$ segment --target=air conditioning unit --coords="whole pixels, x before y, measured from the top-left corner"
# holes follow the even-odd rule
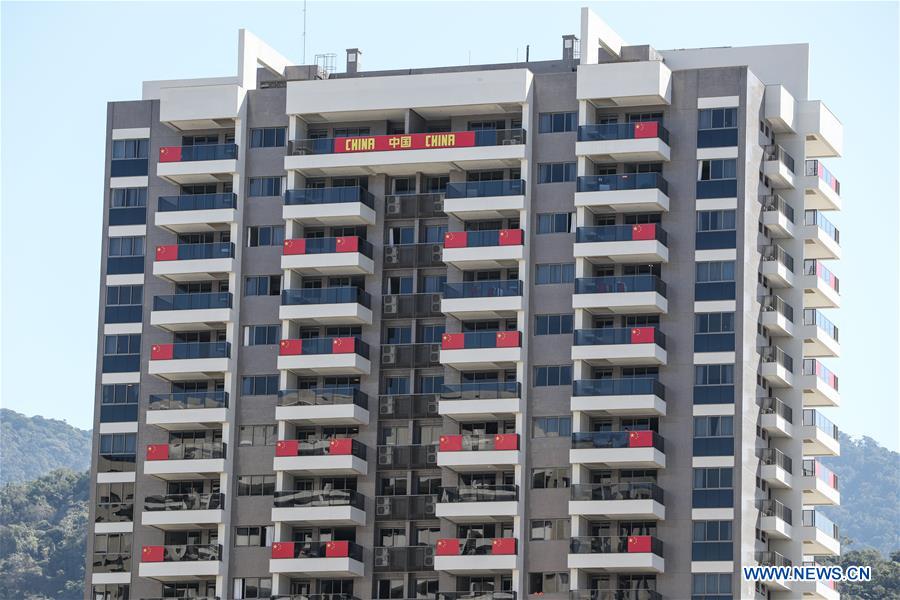
[[[442,197],[436,197],[433,202],[433,211],[435,214],[435,216],[439,216],[443,214],[444,210],[444,202]]]
[[[396,346],[383,346],[381,354],[381,365],[392,365],[396,364],[397,360],[397,350]]]
[[[439,244],[434,244],[432,247],[432,262],[438,264],[442,264],[442,258],[443,246]]]
[[[382,302],[382,306],[383,314],[390,315],[399,314],[399,300],[397,296],[393,295],[383,296]]]
[[[429,362],[434,365],[440,365],[440,347],[436,345],[431,348],[429,356]]]
[[[379,400],[379,414],[387,416],[388,415],[393,415],[395,410],[394,405],[394,401],[393,397],[386,397]]]
[[[433,294],[431,300],[431,312],[434,313],[441,314],[441,302],[442,296],[439,294]]]
[[[427,567],[434,567],[434,556],[432,548],[428,548],[429,551],[427,551],[423,559],[423,565]]]
[[[429,446],[426,452],[426,464],[431,465],[437,465],[437,446]]]
[[[389,447],[379,447],[377,461],[379,465],[391,465],[393,462],[393,448]]]
[[[376,516],[390,516],[392,509],[392,499],[387,497],[378,497],[376,504]]]
[[[374,552],[374,567],[383,567],[385,568],[390,566],[390,559],[389,548],[376,548]]]
[[[391,264],[389,265],[399,264],[400,260],[399,256],[400,252],[398,246],[384,246],[383,256],[383,260],[384,264]]]
[[[424,508],[424,512],[426,516],[434,516],[436,513],[436,503],[435,498],[432,497],[427,499]]]
[[[402,210],[401,198],[396,196],[388,196],[385,201],[385,214],[388,216],[397,216],[401,214]]]
[[[426,406],[427,416],[433,416],[438,415],[438,401],[435,397],[434,399],[429,399]]]

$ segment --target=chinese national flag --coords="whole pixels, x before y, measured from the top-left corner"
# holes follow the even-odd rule
[[[172,360],[174,356],[174,344],[155,344],[151,346],[151,360]]]
[[[169,448],[168,444],[151,444],[146,447],[146,461],[164,460],[168,460],[169,456]]]
[[[163,245],[156,247],[155,259],[158,261],[169,261],[178,259],[178,245]]]
[[[329,455],[340,455],[344,456],[352,454],[352,444],[353,440],[350,438],[338,438],[330,440],[329,445]]]
[[[645,122],[639,122],[634,124],[634,138],[637,139],[658,137],[658,123],[654,121],[649,121]]]
[[[636,327],[631,329],[630,338],[630,343],[633,344],[654,343],[654,335],[655,329],[652,327]]]
[[[336,252],[340,253],[345,252],[359,252],[359,238],[355,236],[345,236],[336,238]]]
[[[497,434],[494,438],[494,450],[517,450],[519,439],[518,434]]]
[[[652,447],[653,439],[653,431],[629,431],[628,447],[634,448],[641,447]]]
[[[627,540],[627,549],[628,553],[642,553],[651,552],[651,536],[629,536]]]
[[[179,146],[165,146],[160,148],[159,153],[159,162],[165,163],[166,162],[180,162],[182,159],[182,148]]]
[[[516,331],[506,331],[504,332],[497,332],[496,339],[496,347],[501,348],[520,347],[520,332]]]
[[[302,354],[302,339],[287,339],[281,341],[279,345],[279,355],[283,356],[298,355]]]
[[[163,562],[164,558],[164,546],[142,546],[141,562]]]
[[[648,224],[639,224],[633,225],[631,238],[633,241],[646,240],[654,240],[656,235],[656,225],[652,223]]]
[[[349,557],[349,541],[331,541],[326,544],[325,557]]]
[[[271,558],[276,559],[290,559],[294,557],[294,542],[273,542],[271,549]]]
[[[275,455],[279,457],[292,457],[298,455],[299,445],[299,440],[280,440],[276,442]]]
[[[463,248],[467,247],[467,233],[463,231],[459,232],[446,232],[444,235],[444,248]]]
[[[460,539],[441,539],[436,542],[435,554],[438,556],[456,556],[460,554]]]
[[[496,538],[492,540],[491,551],[492,555],[516,555],[516,538]]]
[[[439,451],[445,452],[458,451],[462,450],[462,435],[442,435],[439,439]]]
[[[446,333],[442,335],[441,345],[441,349],[446,350],[464,349],[465,337],[463,333]]]
[[[351,337],[345,337],[343,338],[334,338],[332,341],[332,353],[336,354],[355,353],[355,338]]]
[[[509,229],[507,230],[501,230],[499,234],[499,246],[522,245],[523,243],[523,231],[520,229]]]
[[[283,255],[301,255],[305,254],[306,246],[305,239],[301,238],[289,239],[283,241]]]

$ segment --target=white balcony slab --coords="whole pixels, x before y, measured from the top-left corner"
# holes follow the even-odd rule
[[[665,562],[663,558],[653,553],[622,553],[568,553],[568,569],[579,569],[591,572],[654,573],[663,573],[665,569]]]
[[[222,329],[224,324],[232,322],[234,318],[233,308],[213,308],[208,309],[174,310],[152,311],[151,315],[150,324],[169,331],[192,331],[200,329]]]
[[[157,164],[157,176],[179,184],[218,183],[226,176],[235,174],[238,169],[236,159],[224,159],[220,160],[206,160],[171,162],[161,162]]]
[[[840,405],[840,393],[816,375],[799,375],[797,387],[801,388],[803,392],[803,406],[807,408],[814,407],[836,407]]]
[[[302,274],[341,275],[372,275],[375,271],[374,261],[360,252],[335,252],[330,253],[295,255],[283,255],[281,259],[281,268],[293,270]]]
[[[338,354],[296,355],[278,356],[276,367],[280,370],[288,370],[304,375],[327,374],[350,374],[369,375],[371,371],[371,364],[370,360],[356,353],[342,353]]]
[[[656,291],[646,292],[581,293],[572,295],[572,304],[574,309],[584,309],[593,314],[666,314],[668,310],[668,302],[666,298]]]
[[[437,456],[437,466],[446,467],[459,472],[503,470],[518,465],[523,461],[519,450],[481,450],[477,451],[438,451]]]
[[[795,224],[789,220],[785,214],[777,210],[769,210],[761,212],[761,219],[763,224],[774,238],[791,238],[795,236],[796,228]]]
[[[628,500],[599,500],[569,501],[568,508],[569,514],[587,517],[592,517],[616,520],[665,520],[665,506],[654,499],[630,499]]]
[[[222,561],[184,561],[182,562],[140,562],[139,573],[140,578],[155,579],[161,581],[187,581],[199,578],[214,578],[222,574]]]
[[[670,197],[657,187],[647,189],[619,190],[575,192],[575,206],[598,210],[622,213],[637,212],[668,212],[670,204]]]
[[[760,375],[774,387],[789,387],[793,385],[794,379],[794,375],[782,365],[776,362],[763,362],[760,366]]]
[[[814,358],[825,357],[839,357],[841,348],[840,343],[830,336],[826,331],[814,324],[809,325],[805,324],[798,327],[798,336],[803,339],[803,351],[804,357],[810,357]]]
[[[841,549],[840,541],[822,530],[814,526],[803,526],[800,528],[803,551],[804,555],[823,556],[839,556]]]
[[[237,218],[237,209],[221,208],[219,209],[160,211],[156,212],[154,218],[155,225],[173,232],[182,233],[226,230],[230,224],[235,222]]]
[[[154,261],[153,266],[153,275],[176,282],[222,279],[235,270],[236,261],[232,258],[212,258],[206,259]]]
[[[511,348],[489,348],[440,350],[440,363],[461,370],[504,368],[510,367],[523,360],[521,346]]]
[[[773,188],[780,189],[794,189],[795,185],[795,175],[781,160],[767,160],[763,161],[763,174],[768,177],[771,183]]]
[[[795,277],[794,273],[785,265],[781,262],[777,260],[762,260],[760,268],[761,274],[766,277],[772,287],[781,288],[791,287],[794,285]]]
[[[167,480],[203,479],[205,475],[225,473],[225,458],[220,458],[208,459],[148,460],[143,461],[144,474],[158,477]]]
[[[592,364],[605,365],[667,365],[667,351],[654,343],[644,343],[642,344],[612,344],[590,345],[572,345],[571,356],[573,360],[584,360]]]
[[[760,466],[760,477],[771,487],[789,489],[793,487],[793,476],[782,467],[775,464],[768,465],[764,464]]]
[[[817,505],[835,506],[840,505],[840,492],[818,477],[811,475],[808,475],[799,477],[799,484],[802,490],[803,505]]]
[[[653,394],[634,394],[630,395],[572,396],[570,405],[572,412],[583,412],[593,416],[611,416],[615,415],[626,416],[649,415],[666,416],[666,401]]]
[[[814,425],[803,425],[798,428],[798,432],[802,440],[804,456],[840,456],[840,452],[841,448],[839,440]]]
[[[496,520],[506,520],[511,519],[519,514],[518,501],[490,501],[488,502],[438,502],[435,506],[435,517],[446,519],[454,523],[469,523],[488,522]]]
[[[283,208],[283,219],[300,221],[305,225],[320,225],[324,226],[345,225],[361,225],[374,226],[376,222],[376,214],[374,209],[361,202],[337,202],[333,203],[309,204],[286,204]]]
[[[298,524],[323,524],[331,526],[366,526],[366,514],[364,510],[351,506],[306,506],[304,507],[274,507],[271,514],[273,522],[278,522]]]
[[[652,138],[642,138],[611,140],[581,141],[576,142],[576,155],[589,157],[596,162],[610,161],[617,162],[648,161],[669,161],[671,157],[671,150],[668,144],[658,137]]]
[[[463,421],[472,419],[493,418],[504,418],[516,415],[522,412],[524,403],[522,398],[500,398],[496,399],[478,399],[464,400],[460,399],[448,400],[438,400],[438,413],[443,416],[447,416],[456,420]]]
[[[443,210],[446,214],[454,216],[462,220],[492,219],[513,216],[517,217],[521,211],[525,209],[525,195],[506,195],[502,196],[469,197],[461,198],[444,198]]]
[[[824,280],[816,275],[809,275],[803,274],[798,279],[798,286],[803,288],[804,293],[803,300],[804,308],[840,308],[840,294]]]
[[[782,519],[776,516],[772,516],[760,515],[759,529],[765,532],[770,538],[777,539],[791,539],[793,532],[793,527]]]
[[[301,456],[275,457],[273,465],[275,471],[284,471],[292,473],[322,475],[356,475],[365,476],[368,472],[368,465],[365,459],[351,455],[323,455],[319,456]]]
[[[343,303],[309,304],[297,305],[281,305],[279,309],[279,319],[295,321],[302,324],[313,324],[318,323],[330,325],[351,324],[371,325],[373,321],[373,314],[370,308],[354,302],[345,302]]]
[[[768,413],[760,416],[760,426],[768,433],[770,437],[792,437],[794,432],[794,428],[793,424],[787,421],[783,416],[776,413]]]
[[[361,406],[350,403],[343,404],[327,404],[307,405],[301,404],[289,406],[275,406],[275,421],[285,421],[304,424],[342,425],[368,425],[370,421],[369,411]]]
[[[840,194],[830,186],[827,182],[817,175],[798,177],[798,186],[804,190],[804,209],[831,210],[841,210],[842,206],[842,200]]]
[[[784,336],[794,336],[795,325],[793,321],[788,320],[786,316],[776,310],[766,310],[765,307],[761,313],[760,320],[761,324],[766,328],[770,335],[779,337]]]
[[[583,242],[574,244],[574,257],[587,259],[593,262],[642,263],[667,263],[669,259],[669,249],[658,240],[628,240],[626,241],[594,242]]]
[[[230,358],[198,358],[196,359],[161,360],[149,360],[148,365],[148,373],[170,380],[212,379],[219,378],[226,372],[230,370]]]
[[[161,511],[142,511],[141,516],[141,525],[150,526],[162,529],[179,529],[204,528],[223,523],[224,515],[224,510],[217,509],[209,510],[183,510]]]
[[[463,248],[444,248],[442,255],[443,262],[464,270],[471,270],[517,266],[520,261],[524,260],[524,245],[510,245],[508,246],[494,246]]]
[[[638,61],[634,62],[616,62],[593,64],[581,64],[577,67],[576,88],[576,99],[581,100],[589,100],[596,106],[654,106],[671,104],[671,69],[662,61]]]
[[[294,574],[305,577],[363,577],[365,572],[363,563],[352,558],[346,557],[324,557],[316,558],[269,559],[269,571],[274,574]]]
[[[523,296],[493,296],[489,297],[449,298],[442,298],[440,308],[443,313],[461,319],[486,319],[510,317],[523,310]]]
[[[223,407],[219,408],[200,408],[180,409],[146,410],[146,421],[148,425],[154,425],[169,430],[186,430],[213,424],[222,424],[228,421],[228,408]]]
[[[506,571],[511,571],[517,568],[517,555],[462,555],[458,556],[434,556],[434,570],[457,575],[468,575],[487,574]]]
[[[655,469],[666,468],[666,455],[661,451],[652,447],[640,448],[598,448],[570,449],[569,454],[570,463],[599,468],[624,469],[640,468]]]
[[[804,246],[804,259],[830,259],[839,260],[842,255],[842,250],[840,244],[830,235],[818,225],[802,225],[797,228],[797,237],[803,240]]]

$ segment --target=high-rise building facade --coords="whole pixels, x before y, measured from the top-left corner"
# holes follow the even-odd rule
[[[818,459],[839,454],[837,429],[822,413],[839,402],[838,379],[823,363],[840,352],[832,315],[841,300],[831,261],[840,258],[839,233],[826,216],[841,208],[840,186],[822,161],[841,155],[842,126],[823,103],[807,99],[808,47],[801,45],[663,51],[627,44],[586,8],[579,35],[564,36],[561,60],[379,72],[363,71],[359,49],[348,50],[346,73],[291,62],[242,30],[236,77],[145,82],[142,100],[108,104],[100,320],[86,597],[107,600],[166,598],[507,599],[533,594],[589,600],[838,598],[826,583],[742,581],[740,565],[796,565],[839,553],[838,530],[816,509],[839,503],[838,480]]]

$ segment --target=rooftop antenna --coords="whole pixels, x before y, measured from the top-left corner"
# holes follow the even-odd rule
[[[306,0],[304,0],[302,14],[303,12],[303,31],[302,35],[303,45],[303,49],[302,64],[306,64],[306,59],[307,37],[306,33],[307,11],[307,4]]]

